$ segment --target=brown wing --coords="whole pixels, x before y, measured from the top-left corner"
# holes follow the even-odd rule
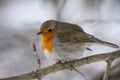
[[[60,35],[64,35],[64,37],[60,40],[63,42],[70,42],[75,43],[86,42],[84,43],[91,42],[97,42],[99,40],[95,38],[93,38],[95,37],[84,32],[74,32],[76,31],[68,33],[69,32],[67,32]]]
[[[69,42],[67,41],[72,42],[70,41],[71,35],[77,34],[79,32],[83,32],[84,34],[84,30],[80,27],[77,25],[69,23],[63,22],[57,22],[57,24],[55,28],[56,28],[60,29],[58,28],[62,29],[62,32],[58,33],[58,38],[60,42]]]
[[[63,43],[71,42],[74,43],[82,43],[80,42],[87,43],[97,43],[105,45],[116,48],[120,47],[119,46],[115,44],[109,42],[103,41],[97,38],[96,38],[93,36],[84,32],[84,31],[80,26],[73,24],[61,22],[60,21],[58,25],[61,25],[58,27],[61,27],[63,31],[58,34],[58,40]]]
[[[82,43],[80,42],[87,43],[97,43],[101,44],[115,48],[119,48],[119,46],[115,44],[109,42],[103,41],[97,38],[96,38],[93,36],[84,32],[77,32],[79,33],[68,35],[67,34],[63,41],[63,42],[67,42],[78,43]]]
[[[79,32],[70,36],[69,37],[70,41],[75,43],[82,42],[86,42],[84,43],[89,42],[97,42],[99,40],[95,38],[95,37],[84,32]]]

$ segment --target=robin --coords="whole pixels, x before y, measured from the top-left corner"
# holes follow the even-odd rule
[[[40,30],[41,31],[37,33],[37,35],[41,35],[42,43],[42,49],[47,58],[48,58],[56,62],[57,62],[61,61],[62,63],[67,62],[74,60],[79,59],[86,49],[92,50],[86,47],[88,43],[92,43],[101,44],[111,47],[116,48],[120,47],[119,46],[115,44],[109,42],[103,41],[85,32],[84,31],[81,27],[75,24],[74,24],[63,22],[58,21],[54,20],[49,20],[45,22],[44,22],[41,27]]]

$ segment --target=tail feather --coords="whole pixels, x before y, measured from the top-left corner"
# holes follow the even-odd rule
[[[99,43],[107,46],[115,48],[119,48],[119,46],[115,44],[109,42],[103,41],[100,40]]]

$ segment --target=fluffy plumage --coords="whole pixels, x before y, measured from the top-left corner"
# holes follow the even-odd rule
[[[57,62],[57,61],[61,60],[60,61],[64,62],[73,60],[78,59],[80,58],[81,54],[83,54],[87,47],[86,46],[87,43],[94,43],[101,44],[115,48],[118,48],[119,46],[115,44],[109,42],[103,41],[99,39],[94,37],[94,36],[89,34],[85,32],[84,31],[81,27],[75,24],[68,23],[64,22],[61,22],[53,20],[49,20],[45,22],[44,22],[41,27],[40,30],[42,40],[42,48],[47,58],[51,59]]]

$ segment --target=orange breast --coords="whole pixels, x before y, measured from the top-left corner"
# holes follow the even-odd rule
[[[54,35],[62,31],[60,30],[56,30],[58,31],[49,32],[43,31],[46,32],[41,35],[42,41],[42,50],[46,50],[45,49],[50,52],[52,52],[52,51],[54,44],[53,39]]]
[[[47,34],[42,34],[42,50],[46,50],[45,49],[50,52],[52,52],[53,47],[54,43],[53,42],[53,38],[54,34],[52,33],[48,34],[50,33],[45,33]]]

